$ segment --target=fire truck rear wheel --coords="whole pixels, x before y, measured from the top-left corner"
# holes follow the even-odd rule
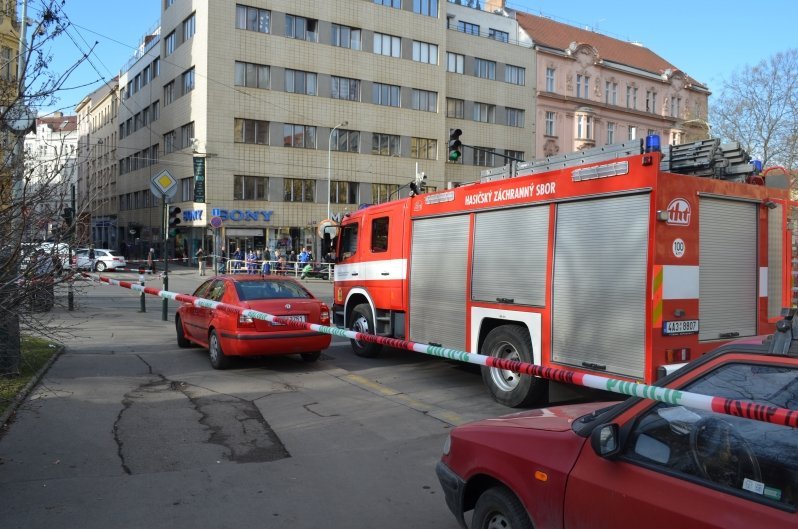
[[[370,305],[366,304],[361,304],[354,307],[352,312],[350,328],[354,331],[366,334],[375,334],[375,328]],[[353,351],[358,356],[369,358],[375,357],[380,353],[382,346],[376,343],[354,340],[350,340]]]
[[[543,379],[520,374],[516,372],[483,366],[481,370],[483,380],[494,400],[508,407],[525,407],[542,401],[547,392],[547,382]],[[524,327],[516,325],[504,325],[491,330],[483,344],[481,353],[492,357],[528,363],[532,363],[532,350],[530,336],[528,330]]]

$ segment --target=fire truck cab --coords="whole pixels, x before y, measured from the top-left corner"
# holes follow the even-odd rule
[[[738,148],[710,140],[658,150],[658,137],[638,140],[485,171],[480,182],[367,207],[343,217],[338,235],[333,308],[335,323],[362,332],[583,372],[599,373],[650,383],[669,370],[726,342],[772,332],[782,307],[790,304],[791,266],[787,225],[789,198],[785,175],[761,177],[748,156]],[[482,377],[494,399],[511,407],[526,406],[547,396],[546,380],[483,366]],[[355,354],[376,357],[380,345],[352,339]]]

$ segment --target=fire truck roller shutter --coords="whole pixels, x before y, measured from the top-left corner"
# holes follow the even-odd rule
[[[555,362],[638,378],[644,377],[646,322],[646,280],[649,239],[650,194],[635,194],[559,204],[557,209],[552,296],[552,357]]]
[[[768,219],[768,261],[766,294],[768,298],[768,318],[776,318],[780,316],[782,307],[789,306],[789,301],[783,302],[782,298],[784,243],[783,206],[777,203],[775,208],[767,209]]]
[[[468,257],[469,218],[466,214],[450,217],[415,220],[412,225],[412,249],[411,253],[409,314],[410,340],[423,343],[433,342],[448,347],[465,350],[466,301],[465,293]]]
[[[699,340],[712,340],[724,337],[740,337],[756,335],[758,293],[757,286],[758,269],[757,262],[757,203],[705,197],[699,197],[699,248],[700,252],[699,275]]]
[[[476,215],[473,257],[472,296],[475,301],[497,302],[499,298],[512,299],[514,304],[541,306],[545,305],[549,217],[550,205],[484,212]]]

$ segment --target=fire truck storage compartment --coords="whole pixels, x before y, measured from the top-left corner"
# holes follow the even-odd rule
[[[699,197],[699,254],[700,258],[699,273],[699,340],[752,336],[756,334],[758,293],[757,284],[758,269],[757,264],[757,223],[758,205],[751,202],[705,197]]]
[[[500,300],[511,300],[513,304],[545,306],[546,284],[546,270],[548,247],[550,205],[537,206],[476,213],[473,252],[473,267],[471,293],[473,301],[496,302]]]
[[[467,278],[469,223],[468,214],[441,218],[414,220],[412,226],[412,250],[411,254],[409,314],[410,318],[410,340],[422,343],[439,343],[446,347],[465,350],[465,336],[466,306],[465,289]]]
[[[767,210],[768,214],[768,269],[767,276],[768,318],[772,319],[780,317],[782,307],[789,306],[789,301],[783,303],[782,296],[784,247],[785,237],[783,222],[783,208],[781,204],[774,203],[775,207]]]
[[[552,294],[552,357],[554,362],[638,378],[644,377],[646,337],[646,286],[649,237],[650,194],[635,194],[564,203],[557,206]]]

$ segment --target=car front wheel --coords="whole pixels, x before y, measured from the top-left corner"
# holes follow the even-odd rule
[[[226,356],[223,351],[216,330],[211,330],[209,337],[209,354],[211,366],[215,369],[219,370],[223,370],[229,367],[230,361],[229,357]]]
[[[477,501],[472,519],[471,529],[534,529],[523,506],[515,495],[505,487],[498,486],[486,490]]]
[[[351,330],[364,334],[375,334],[375,328],[372,316],[371,307],[367,304],[361,304],[354,307],[352,314]],[[350,341],[352,348],[356,355],[368,358],[376,357],[379,353],[381,349],[381,345],[372,342],[362,341],[352,339]]]

